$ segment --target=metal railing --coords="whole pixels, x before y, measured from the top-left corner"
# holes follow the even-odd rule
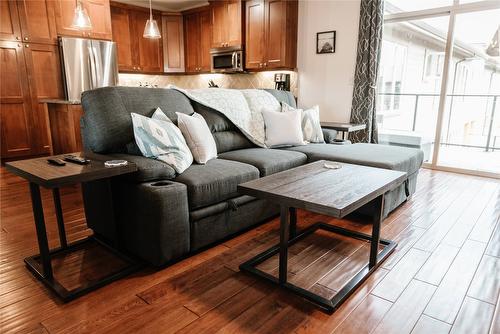
[[[495,112],[498,98],[500,98],[500,95],[488,94],[447,94],[446,97],[451,97],[447,129],[447,133],[449,134],[453,110],[454,97],[493,98],[488,127],[486,145],[484,146],[462,144],[458,144],[447,142],[441,142],[441,144],[453,146],[480,148],[484,148],[487,153],[491,148],[493,151],[500,148],[500,147],[496,147],[496,138],[500,136],[494,136],[492,144],[492,135],[495,116]],[[378,93],[379,96],[411,96],[415,97],[415,101],[413,111],[411,129],[415,132],[418,113],[419,101],[421,97],[439,97],[439,94],[425,93]],[[483,127],[483,133],[484,131],[484,125]]]

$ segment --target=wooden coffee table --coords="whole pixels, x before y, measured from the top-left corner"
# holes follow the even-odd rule
[[[390,240],[380,239],[380,228],[383,214],[384,194],[403,183],[407,173],[397,171],[342,163],[341,169],[329,169],[324,166],[327,161],[322,160],[238,185],[239,193],[271,201],[280,205],[280,243],[240,265],[240,269],[275,283],[313,302],[329,313],[335,311],[394,249],[397,244]],[[287,279],[288,247],[319,229],[321,229],[347,237],[370,242],[370,254],[366,265],[342,288],[330,299],[325,298],[314,292],[290,283]],[[296,209],[298,208],[338,218],[342,218],[370,202],[375,208],[372,221],[373,226],[371,235],[345,229],[321,222],[313,225],[296,234]],[[257,268],[256,266],[279,253],[279,275],[276,277]],[[384,247],[379,253],[379,245]]]

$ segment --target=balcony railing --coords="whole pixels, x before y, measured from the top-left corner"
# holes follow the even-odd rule
[[[483,148],[487,152],[491,149],[492,151],[500,149],[500,147],[496,146],[497,137],[500,137],[500,134],[497,135],[493,133],[493,130],[495,118],[495,114],[497,107],[497,100],[500,100],[500,95],[488,94],[447,94],[446,96],[450,98],[449,105],[449,110],[447,126],[447,134],[450,134],[450,129],[452,117],[454,110],[454,98],[475,98],[492,99],[491,108],[488,103],[485,103],[484,120],[489,119],[488,122],[483,123],[482,134],[487,130],[486,141],[486,145],[475,145],[452,143],[448,139],[441,142],[442,145],[459,146],[464,147]],[[411,131],[416,131],[416,127],[419,111],[419,103],[422,97],[439,97],[439,94],[423,93],[378,93],[379,96],[385,96],[414,97],[414,103],[412,113]]]

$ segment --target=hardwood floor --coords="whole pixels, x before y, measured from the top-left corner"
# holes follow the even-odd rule
[[[32,276],[24,266],[23,258],[38,252],[27,183],[1,169],[0,173],[0,333],[9,333],[264,333],[500,333],[500,183],[496,180],[422,169],[419,177],[418,188],[412,199],[389,216],[383,223],[382,237],[398,240],[397,250],[332,316],[321,312],[313,305],[278,288],[238,271],[238,265],[278,241],[278,218],[162,270],[146,269],[66,304],[62,304]],[[289,278],[327,296],[336,292],[368,258],[364,242],[352,243],[322,231],[293,246],[290,252]],[[118,266],[104,254],[91,250],[57,260],[55,273],[64,263],[66,280],[70,285],[97,274],[100,268]],[[86,227],[79,187],[73,187],[62,190],[62,201],[69,241],[76,241],[91,233]],[[353,220],[338,220],[299,211],[299,229],[320,220],[369,233],[372,227]],[[59,246],[51,193],[42,190],[50,247]],[[267,271],[276,274],[277,260],[272,258],[260,265]]]

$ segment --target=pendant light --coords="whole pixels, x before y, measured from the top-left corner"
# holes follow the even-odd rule
[[[83,6],[81,2],[81,0],[76,0],[76,5],[72,23],[71,27],[81,30],[90,30],[92,29],[92,25],[90,19],[90,18],[86,10]]]
[[[144,38],[155,39],[160,39],[161,35],[158,26],[157,21],[153,19],[152,12],[151,0],[149,0],[150,13],[150,17],[147,21],[145,27],[143,35]]]

